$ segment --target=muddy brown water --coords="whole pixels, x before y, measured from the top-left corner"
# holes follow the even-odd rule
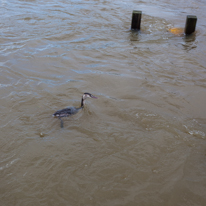
[[[206,85],[206,46],[205,1],[174,1],[162,0],[158,1],[84,0],[80,1],[52,0],[43,1],[39,0],[12,1],[0,0],[1,17],[0,24],[0,105],[1,116],[0,121],[0,206],[21,205],[118,206],[165,206],[182,205],[201,206],[206,205]],[[90,92],[99,99],[88,99],[85,107],[80,113],[64,120],[64,128],[60,129],[60,121],[51,116],[56,110],[70,106],[79,106],[83,92]],[[191,36],[175,35],[167,31],[173,27],[184,27],[187,14],[198,15],[197,31]],[[142,10],[143,14],[140,33],[130,31],[132,9]]]

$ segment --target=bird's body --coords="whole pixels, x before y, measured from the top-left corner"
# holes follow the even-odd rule
[[[53,117],[59,117],[59,118],[63,117],[67,117],[75,114],[79,112],[78,111],[82,109],[82,107],[78,108],[74,107],[70,107],[60,110],[56,111],[53,115]]]
[[[75,114],[79,112],[79,110],[80,110],[84,107],[85,103],[85,99],[88,98],[96,98],[96,99],[98,98],[89,93],[84,93],[81,100],[81,106],[79,108],[73,107],[68,107],[61,110],[56,111],[52,116],[54,117],[58,117],[60,119],[61,123],[61,127],[63,127],[63,122],[61,118],[63,117],[67,117]]]

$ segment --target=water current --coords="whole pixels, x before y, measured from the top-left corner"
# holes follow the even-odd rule
[[[165,0],[57,0],[0,0],[0,109],[1,113],[0,124],[0,205],[5,206],[51,205],[82,206],[206,206],[206,36],[206,0],[171,1]],[[83,92],[90,92],[99,99],[88,99],[85,108],[76,115],[64,119],[64,128],[60,128],[60,120],[51,116],[55,111],[70,106],[79,106]],[[176,27],[184,28],[187,15],[196,15],[198,19],[195,33],[190,36],[172,34],[169,29]],[[133,9],[142,11],[141,32],[130,30]]]

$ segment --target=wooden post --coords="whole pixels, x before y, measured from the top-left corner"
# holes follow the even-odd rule
[[[133,10],[132,16],[131,29],[134,30],[140,30],[141,19],[142,11]]]
[[[197,17],[193,15],[187,15],[186,23],[185,28],[185,34],[187,35],[192,34],[195,30],[197,19]]]

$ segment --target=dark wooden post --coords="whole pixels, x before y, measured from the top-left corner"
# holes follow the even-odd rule
[[[193,15],[187,15],[186,23],[185,28],[185,34],[187,35],[192,34],[195,30],[197,19],[197,17]]]
[[[140,30],[141,19],[142,11],[133,10],[132,16],[131,29],[134,30]]]

